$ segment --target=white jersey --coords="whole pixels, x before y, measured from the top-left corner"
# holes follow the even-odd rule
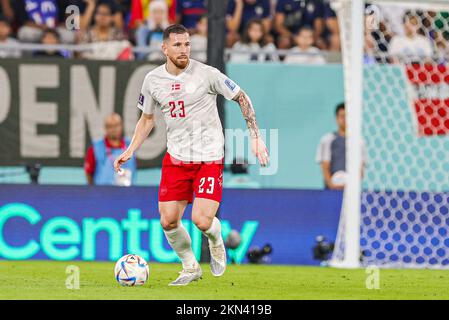
[[[171,75],[166,69],[165,64],[156,68],[147,74],[144,81],[139,99],[138,106],[145,114],[153,114],[156,108],[161,108],[167,127],[167,150],[173,157],[182,161],[210,161],[221,160],[224,156],[224,138],[217,108],[216,99],[217,93],[222,95],[229,100],[234,98],[241,88],[217,69],[194,60],[190,59],[189,66],[178,76]]]

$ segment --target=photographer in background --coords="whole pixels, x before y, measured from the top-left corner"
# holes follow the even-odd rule
[[[116,157],[122,153],[130,145],[130,139],[123,138],[123,126],[120,114],[113,113],[106,118],[105,123],[106,134],[104,138],[93,142],[87,151],[84,164],[85,174],[89,185],[107,185],[130,186],[135,179],[137,167],[135,157],[132,157],[127,163],[123,165],[121,174],[115,173],[113,165]]]

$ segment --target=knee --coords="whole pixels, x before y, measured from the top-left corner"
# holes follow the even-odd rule
[[[166,231],[172,230],[177,228],[180,222],[164,218],[161,218],[160,221],[162,228]]]
[[[192,216],[192,220],[199,230],[204,231],[208,231],[206,230],[210,229],[212,223],[212,219],[211,219],[206,216],[200,215],[195,215],[197,216]]]

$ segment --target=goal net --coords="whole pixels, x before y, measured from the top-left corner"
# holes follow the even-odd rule
[[[420,1],[404,1],[382,0],[375,1],[341,0],[331,3],[338,14],[343,55],[347,120],[347,169],[348,175],[339,227],[331,265],[345,267],[376,265],[380,267],[449,268],[449,20],[449,1],[438,0]],[[359,87],[353,80],[361,79]]]

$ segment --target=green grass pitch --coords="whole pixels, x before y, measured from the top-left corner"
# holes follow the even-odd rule
[[[448,283],[449,279],[449,270],[380,270],[380,289],[366,289],[366,274],[364,269],[347,270],[322,267],[281,266],[257,265],[230,265],[223,277],[216,278],[211,275],[208,264],[203,264],[203,279],[185,287],[168,287],[168,283],[177,277],[181,264],[164,264],[150,263],[150,279],[143,287],[122,287],[115,281],[113,273],[114,262],[92,262],[18,261],[0,261],[0,299],[170,299],[179,300],[228,299],[397,299],[449,299]],[[66,268],[69,264],[80,268],[80,290],[70,290],[66,288]]]

